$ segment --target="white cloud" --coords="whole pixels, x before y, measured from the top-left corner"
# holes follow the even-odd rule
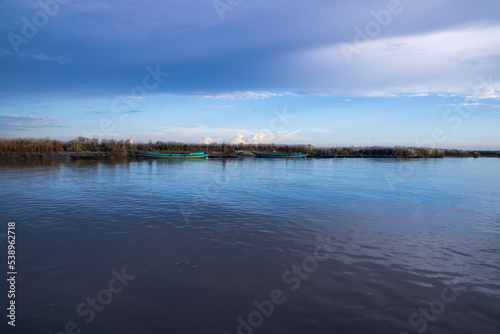
[[[500,57],[495,56],[500,52],[500,25],[491,27],[474,27],[466,29],[457,29],[413,35],[369,40],[363,43],[337,44],[298,52],[286,60],[286,67],[292,70],[291,76],[301,79],[302,85],[315,92],[319,91],[334,95],[375,97],[384,96],[424,96],[428,94],[455,94],[463,96],[473,95],[479,98],[500,97]],[[349,63],[344,55],[347,50],[356,50],[350,57]],[[473,65],[466,59],[476,59]],[[483,79],[486,75],[490,79]]]
[[[326,134],[331,132],[331,130],[327,129],[311,128],[306,128],[308,129],[303,129],[303,131],[309,131],[319,133]]]
[[[494,81],[491,73],[487,78],[480,76],[478,80],[480,82],[475,88],[473,95],[475,98],[479,99],[500,98],[500,81]]]
[[[246,100],[269,99],[275,97],[283,96],[288,95],[296,95],[295,93],[287,92],[254,91],[229,91],[222,93],[205,93],[195,92],[191,93],[187,92],[183,93],[168,93],[148,94],[149,97],[157,96],[176,97],[191,97],[203,99],[214,99],[237,100]],[[230,108],[235,107],[232,105],[222,105],[218,106],[207,106],[207,108]]]
[[[164,128],[158,128],[157,131],[140,133],[136,133],[134,138],[140,141],[156,140],[169,141],[177,141],[191,143],[211,143],[215,142],[220,143],[224,142],[229,143],[279,143],[292,144],[309,142],[310,138],[304,137],[300,135],[300,130],[291,131],[287,130],[273,132],[269,129],[257,129],[253,130],[232,128],[213,128],[202,126],[196,127],[186,127]]]
[[[231,140],[231,144],[245,144],[247,143],[244,138],[244,135],[240,134],[238,134]]]
[[[377,139],[373,138],[371,139],[359,139],[354,141],[353,144],[356,146],[388,146],[401,145],[405,145],[409,143],[405,140],[400,138],[387,138]]]
[[[235,106],[231,105],[222,105],[218,106],[207,106],[206,108],[216,109],[223,108],[232,108]]]
[[[460,103],[459,106],[463,106],[467,107],[470,106],[474,106],[490,108],[500,108],[500,105],[496,104],[480,103]]]
[[[265,91],[235,91],[237,92],[232,92],[216,94],[209,94],[201,95],[198,97],[213,99],[219,99],[240,100],[264,99],[268,99],[272,97],[286,95],[282,93],[276,93]]]
[[[0,116],[0,130],[9,130],[24,131],[36,128],[44,128],[63,127],[67,127],[60,120],[52,117],[46,116],[20,115],[18,114],[5,114]]]
[[[430,95],[427,93],[413,93],[415,94],[410,94],[409,97],[424,97]]]
[[[229,141],[233,144],[240,144],[238,143],[247,144],[274,143],[282,143],[303,141],[307,141],[309,139],[297,135],[301,130],[292,131],[284,130],[276,132],[268,131],[246,131],[243,133],[239,133]]]
[[[41,61],[54,62],[61,64],[71,63],[71,59],[67,56],[60,56],[62,55],[54,56],[50,56],[40,51],[36,50],[30,52],[22,51],[18,53],[19,56],[25,58],[29,58]]]
[[[217,141],[209,137],[205,137],[202,141],[203,144],[210,144],[215,142]]]

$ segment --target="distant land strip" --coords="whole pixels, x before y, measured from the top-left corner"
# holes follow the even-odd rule
[[[365,147],[314,147],[310,145],[296,144],[292,145],[280,144],[248,144],[214,143],[206,144],[186,143],[170,141],[166,142],[161,141],[142,143],[136,143],[131,140],[123,140],[88,138],[80,137],[69,141],[56,140],[47,138],[6,138],[0,139],[0,158],[41,158],[62,157],[85,152],[104,153],[113,157],[135,157],[134,151],[176,153],[199,152],[203,151],[214,155],[223,154],[244,155],[254,151],[262,152],[303,153],[313,157],[375,158],[432,158],[455,157],[493,157],[500,158],[500,151],[446,149],[422,147],[404,147],[400,146],[388,147],[379,146]]]

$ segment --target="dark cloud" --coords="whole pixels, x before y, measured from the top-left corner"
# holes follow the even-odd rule
[[[18,45],[21,52],[15,54],[7,37],[0,41],[1,74],[0,91],[14,95],[37,93],[57,95],[104,96],[127,94],[136,86],[141,86],[147,74],[146,66],[161,65],[163,70],[172,73],[151,93],[172,92],[224,92],[230,90],[305,90],[342,89],[342,79],[316,87],[300,84],[306,80],[295,71],[297,67],[308,69],[309,64],[288,62],[297,52],[353,41],[356,27],[363,29],[374,17],[374,13],[387,10],[388,0],[337,1],[331,0],[265,0],[243,1],[224,14],[222,21],[213,5],[213,0],[147,0],[139,2],[132,0],[112,0],[104,2],[92,0],[73,0],[65,5],[60,5],[57,14],[26,43]],[[401,13],[392,16],[390,22],[376,38],[399,38],[461,27],[488,26],[498,24],[499,0],[484,0],[479,3],[464,0],[448,1],[425,0],[417,1],[401,0]],[[37,1],[0,2],[0,33],[5,36],[9,33],[22,34],[22,17],[32,18],[34,13],[41,10]],[[343,61],[337,64],[342,75],[355,78],[359,69],[347,66]],[[327,75],[340,77],[336,70]],[[474,63],[477,54],[466,61]],[[370,63],[362,64],[369,70]],[[376,76],[369,79],[376,83]]]

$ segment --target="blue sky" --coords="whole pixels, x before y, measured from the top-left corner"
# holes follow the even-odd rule
[[[477,149],[500,149],[500,2],[493,0],[384,0],[337,1],[331,0],[182,0],[111,1],[50,0],[32,1],[0,1],[0,137],[51,137],[65,140],[81,136],[103,138],[197,142],[294,143],[321,146],[354,146],[393,145]]]

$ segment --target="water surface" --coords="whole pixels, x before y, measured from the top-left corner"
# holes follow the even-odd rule
[[[160,161],[150,160],[72,161],[61,160],[0,162],[0,207],[3,218],[1,234],[6,232],[8,220],[17,223],[17,333],[60,333],[72,320],[83,333],[202,333],[402,333],[497,333],[500,323],[500,159],[439,159],[417,160],[367,159],[322,159],[288,160],[243,159],[239,160]],[[122,271],[131,278],[122,290],[110,288],[109,281]],[[281,292],[279,304],[263,302],[270,299],[273,292]],[[88,301],[94,298],[98,304],[91,320]],[[6,241],[4,235],[0,243],[4,260]]]

